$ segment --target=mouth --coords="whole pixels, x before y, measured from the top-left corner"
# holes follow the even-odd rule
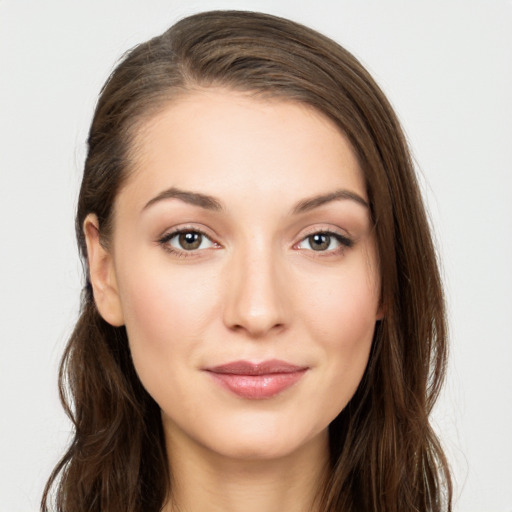
[[[259,363],[253,363],[246,361],[236,361],[205,369],[217,383],[229,391],[242,398],[254,400],[269,399],[281,393],[299,381],[307,371],[309,367],[293,365],[284,361],[276,360],[270,360]]]

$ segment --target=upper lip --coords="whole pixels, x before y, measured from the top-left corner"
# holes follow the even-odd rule
[[[280,360],[275,359],[256,363],[242,360],[235,361],[220,365],[206,368],[206,371],[222,374],[245,375],[250,375],[254,376],[263,375],[283,373],[291,373],[306,370],[307,366],[299,366]]]

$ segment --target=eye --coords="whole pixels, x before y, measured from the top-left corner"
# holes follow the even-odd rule
[[[170,250],[181,251],[185,251],[189,252],[214,247],[217,245],[206,235],[198,230],[179,230],[164,236],[160,241],[160,243],[166,245]]]
[[[306,249],[321,252],[335,251],[338,249],[345,247],[350,247],[353,245],[352,240],[337,233],[329,232],[316,232],[303,239],[297,246],[298,249]]]

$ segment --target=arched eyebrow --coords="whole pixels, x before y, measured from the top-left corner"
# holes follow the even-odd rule
[[[189,204],[213,211],[223,211],[224,209],[221,201],[212,196],[197,192],[183,190],[173,187],[165,190],[147,202],[143,208],[143,212],[155,203],[168,199],[175,198]],[[318,195],[299,201],[292,209],[291,213],[295,215],[306,212],[333,201],[342,200],[351,200],[369,209],[369,203],[359,195],[349,190],[342,189],[336,191]]]
[[[366,208],[370,208],[368,202],[356,193],[345,189],[340,189],[332,192],[311,197],[300,201],[292,210],[293,215],[306,212],[333,201],[342,200],[352,200]]]
[[[184,202],[193,205],[209,210],[216,211],[221,211],[224,209],[221,202],[212,196],[196,192],[182,190],[174,187],[168,188],[170,189],[165,190],[147,202],[143,209],[143,211],[147,209],[154,204],[163,200],[174,198],[179,199]]]

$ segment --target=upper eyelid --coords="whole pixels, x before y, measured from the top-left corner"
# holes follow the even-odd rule
[[[320,233],[330,234],[333,235],[337,235],[343,238],[349,239],[353,239],[353,236],[346,230],[335,226],[329,225],[315,225],[300,231],[298,236],[300,240],[304,240],[303,239],[315,234]]]
[[[192,232],[196,232],[206,237],[214,243],[218,243],[213,235],[209,234],[206,230],[196,226],[179,226],[181,227],[172,228],[163,232],[158,238],[158,240],[169,239],[177,235],[183,233]]]
[[[299,245],[312,236],[316,234],[322,234],[334,239],[340,244],[348,248],[352,247],[354,243],[353,239],[335,232],[329,231],[317,231],[303,237],[293,245],[295,247]]]

